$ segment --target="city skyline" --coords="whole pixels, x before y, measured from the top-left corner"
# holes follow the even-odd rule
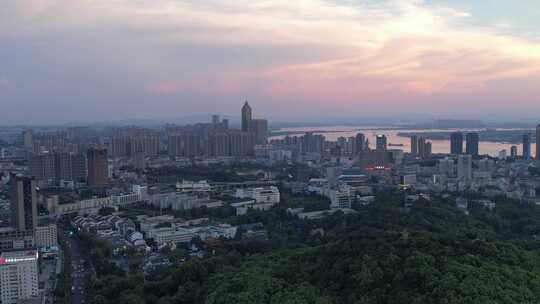
[[[456,116],[501,119],[531,118],[540,108],[536,99],[540,85],[540,44],[534,36],[539,27],[537,7],[533,4],[496,4],[492,1],[393,0],[360,2],[309,0],[297,2],[275,1],[236,1],[232,3],[216,0],[202,3],[191,1],[92,1],[40,0],[2,3],[0,7],[0,42],[4,46],[0,52],[0,98],[2,124],[112,121],[128,119],[152,119],[208,113],[208,109],[223,115],[236,115],[236,103],[245,99],[271,119],[297,119],[313,117],[427,115],[446,117]]]

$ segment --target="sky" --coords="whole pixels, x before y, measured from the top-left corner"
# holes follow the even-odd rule
[[[390,117],[413,115],[426,115],[443,118],[468,118],[514,120],[540,118],[540,5],[539,1],[478,0],[133,0],[2,0],[0,4],[0,125],[108,121],[135,119],[173,119],[185,116],[215,114],[238,116],[244,100],[249,100],[255,116],[279,120],[290,120],[337,117]]]

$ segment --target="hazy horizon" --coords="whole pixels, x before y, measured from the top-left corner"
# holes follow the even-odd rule
[[[408,117],[455,118],[506,121],[532,120],[540,111],[540,41],[534,34],[540,30],[540,8],[532,3],[502,3],[494,1],[405,0],[361,1],[336,0],[270,1],[175,1],[171,0],[111,1],[29,0],[0,2],[0,125],[83,123],[132,120],[165,120],[178,117],[216,114],[238,117],[242,101],[248,99],[256,116],[278,121],[294,121],[346,117]]]

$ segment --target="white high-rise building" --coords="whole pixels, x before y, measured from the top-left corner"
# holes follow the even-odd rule
[[[454,173],[454,160],[450,158],[447,158],[439,160],[439,174],[446,177],[451,177],[455,176]]]
[[[458,167],[457,172],[458,170],[458,179],[461,180],[471,180],[472,178],[472,156],[470,155],[459,155],[458,160]]]
[[[38,296],[38,252],[34,250],[21,251],[5,252],[0,255],[0,299],[2,304],[16,304],[23,300],[34,298]]]

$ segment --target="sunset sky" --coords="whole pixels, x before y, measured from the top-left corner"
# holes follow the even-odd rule
[[[540,117],[540,1],[478,0],[325,0],[185,0],[109,0],[105,1],[65,0],[6,0],[0,2],[0,124],[33,122],[38,123],[117,120],[139,118],[171,118],[199,114],[237,115],[244,99],[249,100],[257,116],[283,120],[319,117],[342,117],[396,116],[404,114],[429,114],[434,116],[491,119],[515,119]]]

